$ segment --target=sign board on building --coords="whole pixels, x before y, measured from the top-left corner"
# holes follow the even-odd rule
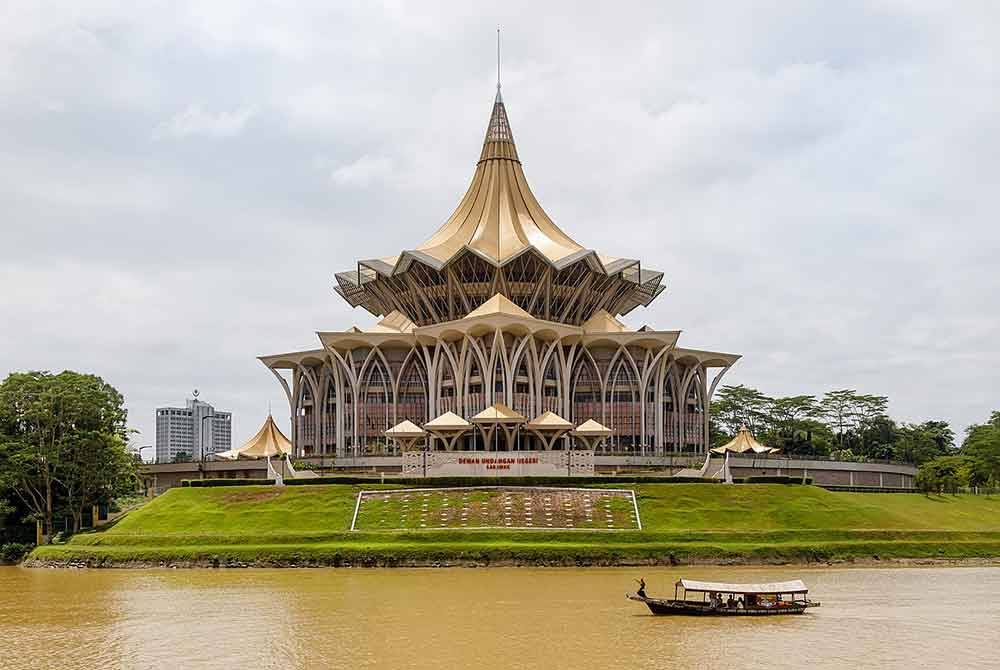
[[[517,477],[534,476],[592,476],[594,472],[594,451],[524,451],[502,452],[472,451],[406,451],[403,455],[403,475],[414,477],[474,476],[496,477],[511,476]]]

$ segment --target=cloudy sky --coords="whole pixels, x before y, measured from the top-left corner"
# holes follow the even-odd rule
[[[548,213],[581,244],[665,270],[669,291],[626,321],[682,331],[682,345],[744,354],[727,379],[775,394],[816,393],[843,387],[890,396],[892,415],[901,420],[946,419],[958,430],[1000,408],[1000,289],[997,185],[1000,181],[1000,10],[993,2],[746,2],[559,3],[294,2],[8,2],[0,12],[0,371],[69,368],[100,374],[125,393],[139,444],[152,444],[155,406],[182,403],[194,388],[219,408],[233,410],[237,444],[255,431],[271,403],[285,425],[288,408],[277,382],[254,357],[316,346],[315,331],[371,324],[372,317],[349,308],[331,290],[332,272],[418,244],[451,214],[472,175],[494,94],[496,24],[504,24],[504,95],[526,174]]]

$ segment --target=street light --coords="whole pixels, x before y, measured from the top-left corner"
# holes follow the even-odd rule
[[[142,451],[145,449],[153,449],[155,445],[143,445],[145,446],[141,446],[137,449],[137,453],[139,457],[140,461],[142,461]]]
[[[200,439],[200,463],[199,468],[201,479],[204,479],[204,465],[206,458],[206,449],[204,431],[205,421],[208,419],[214,419],[216,415],[214,412],[201,418]]]

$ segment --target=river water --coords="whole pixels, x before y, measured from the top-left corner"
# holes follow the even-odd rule
[[[838,668],[1000,668],[1000,568],[736,568],[530,569],[523,568],[231,570],[51,570],[0,567],[0,668],[191,668],[228,669],[281,668],[602,668],[649,669]],[[643,606],[623,598],[641,574],[651,595],[672,593],[672,583],[680,576],[720,581],[772,581],[803,577],[822,606],[800,616],[723,619],[650,616]]]

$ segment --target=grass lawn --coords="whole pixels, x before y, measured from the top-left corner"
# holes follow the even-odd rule
[[[549,530],[547,526],[531,530],[463,528],[450,509],[442,522],[444,500],[440,493],[426,516],[437,520],[439,530],[422,529],[412,521],[423,515],[423,500],[411,501],[405,522],[399,493],[359,513],[359,530],[349,531],[359,486],[179,488],[168,491],[104,531],[76,535],[68,544],[39,547],[32,555],[35,560],[76,561],[108,565],[142,562],[362,565],[425,564],[438,562],[596,564],[655,562],[812,561],[884,558],[941,558],[1000,557],[1000,497],[830,492],[816,487],[787,485],[625,484],[603,487],[635,489],[644,530]],[[364,486],[365,491],[391,491],[395,486]],[[449,499],[449,508],[461,507],[459,498]]]

